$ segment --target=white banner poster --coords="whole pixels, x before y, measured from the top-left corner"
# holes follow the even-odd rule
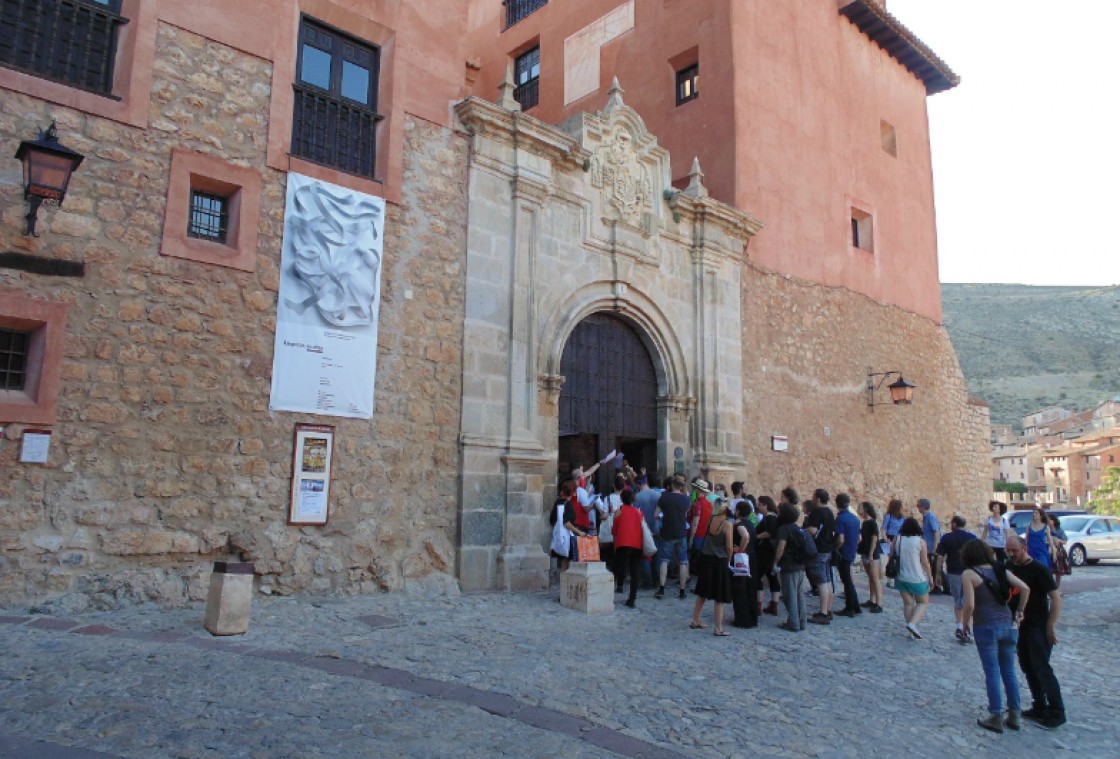
[[[289,172],[288,179],[271,392],[270,409],[344,417],[371,418],[373,412],[385,205],[383,199]]]

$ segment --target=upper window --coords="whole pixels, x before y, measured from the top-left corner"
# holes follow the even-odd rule
[[[886,121],[881,121],[881,145],[883,150],[892,156],[897,157],[897,137],[895,128]]]
[[[547,4],[548,0],[502,0],[505,7],[505,24],[506,28],[512,26],[541,8]]]
[[[676,72],[676,103],[678,106],[684,103],[692,100],[698,97],[699,63],[695,63]]]
[[[540,50],[538,46],[532,48],[516,58],[514,70],[516,88],[514,94],[515,98],[521,106],[522,110],[527,110],[537,105],[539,100]]]
[[[851,246],[869,252],[874,252],[873,227],[873,217],[869,214],[856,208],[851,208]]]
[[[4,21],[0,25],[0,65],[103,95],[112,94],[114,64],[118,29],[129,21],[120,15],[121,0],[0,0],[0,12]]]
[[[373,178],[375,166],[375,130],[382,117],[376,112],[379,69],[379,48],[305,18],[301,20],[295,91],[295,102],[291,151],[293,155],[343,171]]]

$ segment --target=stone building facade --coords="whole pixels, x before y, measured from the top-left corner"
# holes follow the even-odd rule
[[[752,259],[769,220],[709,195],[701,164],[681,177],[674,157],[617,85],[553,125],[519,109],[508,90],[480,86],[494,67],[472,57],[476,2],[320,0],[184,5],[125,0],[112,100],[20,70],[0,66],[0,139],[13,147],[54,120],[61,141],[86,156],[61,207],[42,210],[38,238],[23,236],[22,176],[14,160],[0,165],[0,291],[0,328],[36,335],[40,380],[34,404],[0,395],[0,604],[49,601],[98,606],[145,600],[174,604],[204,598],[211,561],[232,556],[255,563],[259,589],[276,593],[539,588],[547,581],[546,517],[571,431],[562,411],[577,386],[593,399],[601,377],[569,361],[574,336],[592,321],[635,341],[651,372],[652,401],[632,413],[648,415],[645,466],[746,482],[755,493],[820,485],[878,501],[894,495],[931,498],[942,514],[986,501],[987,409],[970,403],[948,336],[930,314]],[[370,420],[268,410],[288,172],[299,173],[387,200],[374,414]],[[293,99],[304,18],[378,47],[380,74],[375,172],[363,178],[298,157],[291,145]],[[293,526],[287,521],[295,423],[333,424],[336,434],[329,521],[323,526]],[[185,234],[184,188],[236,186],[240,225],[230,250],[201,247]],[[920,389],[910,407],[868,406],[867,373],[901,369]],[[51,431],[49,459],[41,464],[20,461],[25,434],[38,428]]]
[[[454,61],[453,84],[440,83],[437,105],[395,94],[401,110],[382,123],[383,154],[394,149],[401,164],[398,177],[387,167],[379,184],[322,169],[319,176],[388,198],[375,413],[372,421],[268,412],[287,165],[269,159],[270,115],[276,90],[291,91],[292,61],[300,10],[357,32],[372,23],[363,3],[288,3],[279,14],[273,4],[250,3],[230,12],[202,2],[190,14],[144,1],[124,10],[151,58],[137,77],[150,83],[135,121],[117,112],[103,115],[38,88],[55,84],[2,69],[0,140],[13,147],[55,120],[60,141],[85,155],[61,208],[41,211],[38,239],[22,236],[25,210],[19,165],[8,158],[0,169],[0,248],[36,260],[84,263],[84,276],[66,277],[14,268],[8,260],[0,271],[0,328],[16,325],[32,304],[52,304],[64,314],[48,327],[62,342],[55,407],[50,417],[28,420],[24,409],[0,408],[0,603],[63,597],[74,603],[112,604],[133,599],[177,603],[205,597],[212,559],[234,555],[255,562],[259,587],[282,593],[395,591],[418,582],[438,588],[453,586],[457,566],[458,422],[460,416],[467,141],[450,129],[447,108],[462,77],[461,60],[414,41],[418,33],[391,7],[379,20],[395,28],[383,51],[382,79],[409,78],[411,68]],[[169,255],[170,207],[172,160],[184,153],[205,172],[205,159],[256,176],[260,193],[255,242],[242,268]],[[324,527],[293,527],[286,524],[295,422],[335,424],[337,440],[329,523]],[[52,431],[48,463],[20,463],[22,434],[38,427]],[[290,169],[313,174],[317,167],[293,164]]]

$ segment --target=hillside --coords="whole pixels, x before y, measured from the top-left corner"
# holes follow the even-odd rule
[[[1120,392],[1120,287],[1047,287],[995,284],[942,284],[943,318],[972,394],[981,397],[991,405],[992,424],[1011,424],[1018,430],[1022,416],[1050,404],[1061,404],[1074,411],[1087,409]]]

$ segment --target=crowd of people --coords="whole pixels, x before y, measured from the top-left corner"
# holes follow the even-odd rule
[[[655,486],[644,470],[636,471],[619,459],[609,492],[597,495],[591,479],[596,470],[616,457],[614,453],[587,470],[578,466],[562,484],[551,518],[554,534],[597,538],[599,555],[614,576],[616,593],[629,592],[624,605],[635,609],[640,587],[654,590],[653,599],[662,600],[674,578],[679,599],[686,599],[692,578],[695,600],[689,625],[694,630],[708,629],[703,608],[712,601],[712,633],[728,637],[726,607],[732,605],[731,626],[755,628],[764,615],[785,616],[779,627],[796,634],[811,625],[829,626],[836,618],[883,613],[884,588],[891,587],[901,596],[905,635],[919,642],[931,594],[952,595],[957,639],[963,645],[976,645],[984,676],[990,714],[976,723],[989,731],[1019,730],[1024,717],[1050,729],[1066,722],[1060,687],[1049,662],[1061,607],[1060,578],[1070,570],[1059,519],[1037,508],[1022,539],[1010,528],[1004,504],[993,500],[979,537],[968,531],[965,517],[954,515],[945,533],[927,498],[919,498],[909,515],[900,499],[890,499],[881,520],[873,503],[863,500],[854,509],[850,495],[819,488],[804,502],[792,486],[782,490],[778,499],[746,493],[743,482],[732,482],[730,495],[723,485],[676,475]],[[577,540],[553,541],[553,553],[561,571],[578,558]],[[1025,712],[1020,707],[1015,657],[1027,680],[1033,703]],[[868,597],[861,604],[852,572],[860,565],[868,580]],[[844,606],[833,613],[838,577]],[[807,594],[818,598],[817,610],[809,614]]]

